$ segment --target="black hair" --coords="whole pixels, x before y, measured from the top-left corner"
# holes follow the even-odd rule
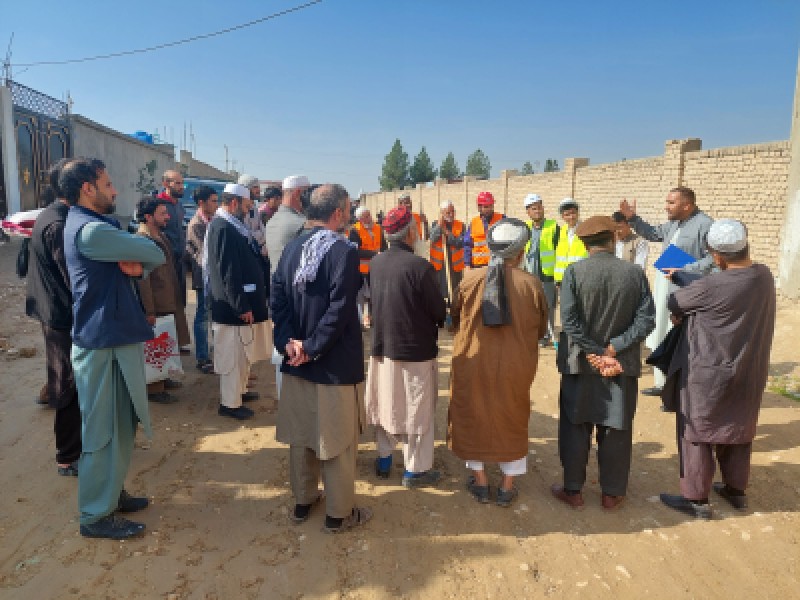
[[[73,160],[69,158],[62,158],[51,166],[47,173],[47,180],[56,197],[62,197],[61,189],[59,188],[58,181],[60,173],[64,166]]]
[[[627,223],[628,221],[627,219],[621,211],[615,211],[611,216],[612,220],[616,222],[617,223]]]
[[[193,191],[192,196],[195,203],[199,205],[200,202],[204,202],[209,200],[212,195],[216,195],[219,193],[211,187],[207,185],[201,185]]]
[[[696,196],[694,191],[690,188],[683,186],[678,186],[670,190],[671,193],[678,193],[684,200],[688,201],[691,205],[696,205]]]
[[[311,195],[310,202],[306,214],[309,219],[323,222],[327,222],[337,209],[345,209],[348,196],[346,189],[342,186],[338,184],[328,184],[317,187]]]
[[[321,184],[314,184],[303,190],[300,196],[301,203],[304,213],[308,214],[309,208],[311,205],[312,193],[320,187],[321,187]]]
[[[97,180],[106,167],[104,163],[98,159],[78,159],[69,162],[61,168],[58,178],[58,188],[64,197],[70,205],[76,205],[80,197],[81,189],[84,183],[96,184]]]
[[[150,196],[143,196],[137,204],[136,213],[139,220],[144,222],[144,215],[153,215],[159,205],[166,205],[166,200],[154,198]]]
[[[282,197],[282,191],[280,187],[276,186],[270,186],[265,189],[263,194],[264,200],[269,200],[273,198],[278,198]]]

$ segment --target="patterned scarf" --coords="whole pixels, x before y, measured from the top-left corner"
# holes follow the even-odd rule
[[[336,232],[326,229],[319,229],[307,240],[302,245],[302,252],[300,262],[294,276],[293,283],[300,291],[304,291],[306,283],[315,281],[318,269],[324,257],[336,242],[343,242],[353,247],[358,247],[342,235]]]
[[[252,250],[253,242],[251,233],[240,220],[228,212],[219,207],[211,220],[219,217],[225,220],[230,224],[243,236],[247,239]],[[203,242],[203,247],[201,260],[201,264],[203,275],[203,279],[204,293],[208,293],[209,287],[208,254],[208,235],[206,235]]]

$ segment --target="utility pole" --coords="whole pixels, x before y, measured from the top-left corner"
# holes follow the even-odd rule
[[[10,81],[12,77],[12,73],[11,60],[12,53],[11,49],[13,41],[14,34],[12,31],[10,38],[5,58],[2,64],[3,70],[3,85],[8,86]]]
[[[225,153],[225,172],[228,173],[229,171],[228,149],[228,145],[224,145]]]

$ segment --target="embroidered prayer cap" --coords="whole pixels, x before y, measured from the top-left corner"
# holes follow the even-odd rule
[[[247,174],[242,174],[238,180],[238,184],[242,185],[248,188],[259,185],[259,181],[257,177]]]
[[[504,259],[514,257],[520,254],[523,250],[530,237],[530,230],[524,222],[518,219],[505,217],[490,227],[487,233],[487,242],[490,252],[490,259],[486,275],[481,307],[482,315],[482,321],[485,326],[498,326],[510,324],[511,319],[505,283],[505,272]]]
[[[718,252],[727,253],[732,253],[742,251],[747,245],[747,231],[745,225],[737,220],[728,218],[724,218],[715,221],[711,226],[707,235],[707,243],[710,248]]]
[[[356,219],[359,219],[365,213],[370,212],[368,207],[364,206],[360,206],[354,211],[354,215]]]
[[[533,204],[538,203],[542,203],[542,197],[537,194],[528,194],[524,200],[524,207],[527,208]]]
[[[579,210],[579,205],[574,199],[570,197],[565,197],[560,203],[558,209],[560,213],[567,209],[574,208]]]
[[[293,190],[298,189],[307,188],[311,185],[309,180],[306,176],[302,175],[293,175],[285,178],[282,183],[282,190]]]
[[[495,200],[492,194],[488,191],[484,191],[477,194],[477,206],[490,206],[495,204]]]
[[[250,197],[250,192],[248,188],[243,185],[236,183],[227,183],[222,192],[231,195],[249,199]]]
[[[585,238],[595,236],[604,233],[614,233],[616,229],[616,224],[612,218],[604,215],[595,215],[578,224],[575,230],[576,235],[581,238]]]
[[[382,225],[385,231],[390,234],[398,232],[411,222],[411,213],[403,206],[399,206],[390,210],[386,216],[384,217]]]
[[[453,201],[449,200],[444,200],[440,205],[440,210],[444,210],[450,207],[454,207]]]

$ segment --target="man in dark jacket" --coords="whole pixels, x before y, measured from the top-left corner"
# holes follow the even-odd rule
[[[321,471],[325,490],[326,512],[325,531],[333,533],[365,523],[372,515],[370,509],[355,507],[355,466],[360,424],[360,400],[364,378],[363,346],[355,299],[360,285],[358,250],[341,235],[348,223],[350,203],[346,190],[341,185],[327,184],[313,191],[307,213],[311,228],[285,246],[272,281],[270,308],[273,316],[275,348],[283,355],[283,381],[278,408],[276,439],[290,446],[289,464],[291,485],[296,504],[290,518],[297,523],[307,520],[312,507],[320,498],[318,487]]]
[[[560,391],[559,453],[563,469],[563,485],[553,485],[551,491],[556,498],[574,508],[582,508],[584,504],[581,492],[585,479],[593,429],[597,429],[599,476],[604,510],[615,510],[623,501],[627,490],[632,448],[632,424],[637,402],[638,382],[641,372],[640,343],[654,327],[655,309],[647,280],[641,268],[614,257],[614,240],[615,222],[609,217],[594,216],[579,224],[575,231],[589,252],[589,257],[567,266],[561,285],[561,308],[562,336],[558,347],[557,366],[562,375]]]
[[[72,340],[70,331],[72,326],[72,298],[64,250],[63,234],[69,206],[58,186],[59,172],[70,159],[63,159],[52,167],[48,174],[48,181],[57,198],[38,217],[33,229],[31,241],[31,258],[27,281],[26,314],[40,321],[44,335],[47,371],[46,397],[50,406],[55,409],[55,420],[54,425],[57,469],[59,474],[67,476],[78,476],[78,462],[81,452],[81,423],[80,408],[70,356]]]
[[[184,305],[186,301],[186,289],[184,257],[186,242],[186,233],[184,227],[184,219],[185,211],[181,201],[184,194],[184,180],[180,172],[173,170],[167,170],[162,176],[163,191],[158,194],[157,198],[165,201],[170,218],[167,226],[164,231],[164,235],[169,241],[173,256],[173,261],[181,289],[181,293]]]
[[[266,289],[259,248],[242,220],[252,206],[248,189],[238,184],[226,184],[216,216],[208,226],[206,244],[207,255],[203,263],[209,285],[209,299],[215,348],[214,357],[214,371],[220,375],[220,415],[242,420],[253,416],[254,412],[241,403],[258,399],[258,393],[245,390],[252,364],[269,357],[268,342],[269,338]]]
[[[438,392],[436,357],[438,353],[437,340],[438,328],[446,317],[446,306],[434,268],[427,260],[414,255],[412,248],[417,235],[411,213],[403,207],[396,207],[389,212],[383,224],[391,248],[371,259],[371,270],[374,325],[366,398],[368,423],[375,425],[378,450],[375,473],[380,477],[389,478],[393,450],[397,442],[402,442],[405,468],[402,485],[409,488],[434,484],[441,478],[440,472],[433,470],[435,404]]]

